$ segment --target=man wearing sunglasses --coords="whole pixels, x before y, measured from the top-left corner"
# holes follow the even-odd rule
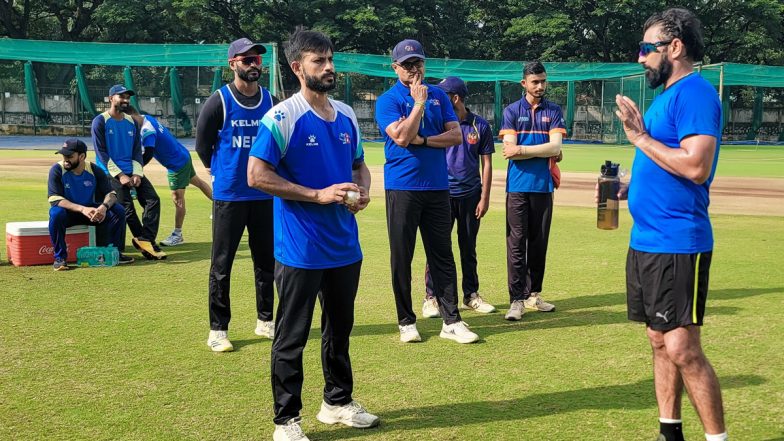
[[[638,59],[652,88],[664,85],[664,91],[654,99],[644,116],[629,97],[617,95],[617,112],[627,137],[636,147],[630,184],[622,187],[619,197],[628,196],[629,208],[634,220],[626,265],[628,318],[645,323],[653,354],[655,389],[660,419],[660,441],[682,441],[681,402],[684,385],[700,418],[708,441],[727,440],[720,387],[716,375],[701,347],[699,327],[703,324],[713,243],[712,229],[708,213],[709,191],[718,159],[721,136],[721,107],[716,90],[710,83],[694,71],[693,64],[702,60],[704,51],[700,20],[686,9],[670,9],[652,16],[646,21]]]
[[[266,52],[263,45],[254,43],[245,37],[231,43],[228,52],[228,65],[234,73],[234,80],[216,91],[207,101],[198,118],[196,138],[196,152],[212,176],[213,192],[213,238],[209,279],[209,304],[210,332],[207,344],[215,352],[233,351],[233,347],[228,338],[228,328],[231,317],[230,302],[230,278],[236,252],[246,226],[254,271],[257,315],[256,335],[274,338],[273,306],[274,302],[274,267],[272,211],[272,196],[249,186],[247,180],[247,169],[250,149],[256,137],[262,117],[276,103],[269,91],[258,84],[261,66],[261,54]]]
[[[461,343],[473,343],[479,339],[461,319],[457,304],[456,270],[451,243],[451,222],[446,148],[462,143],[462,134],[457,117],[445,92],[437,87],[423,84],[426,58],[421,44],[415,40],[402,40],[392,51],[392,65],[399,82],[377,99],[375,117],[385,142],[385,156],[384,177],[393,292],[395,296],[401,342],[421,342],[412,305],[411,290],[411,264],[416,243],[416,232],[420,229],[433,283],[433,290],[444,322],[439,336]]]

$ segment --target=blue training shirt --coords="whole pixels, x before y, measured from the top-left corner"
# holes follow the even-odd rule
[[[260,87],[261,98],[258,104],[252,108],[244,106],[236,100],[229,86],[225,85],[218,90],[223,104],[224,118],[223,126],[220,130],[211,161],[211,173],[213,177],[213,195],[215,200],[228,201],[269,200],[272,196],[250,187],[247,181],[247,170],[249,153],[257,135],[262,118],[272,106],[272,97],[266,89]]]
[[[365,161],[358,123],[352,108],[341,102],[330,100],[336,116],[334,121],[325,121],[313,109],[300,92],[273,107],[265,116],[250,154],[271,164],[282,178],[305,187],[321,189],[337,183],[352,182],[352,172],[354,165]],[[274,212],[275,258],[284,265],[307,269],[335,268],[355,263],[362,259],[356,219],[345,205],[334,203],[324,205],[274,197]]]
[[[518,101],[504,108],[502,128],[499,135],[516,134],[518,145],[538,145],[550,142],[550,133],[561,133],[567,135],[561,109],[558,105],[543,98],[535,107],[531,105],[524,96]],[[549,158],[537,158],[510,160],[508,165],[506,191],[513,192],[549,193],[554,191],[554,186],[549,167]]]
[[[51,166],[48,178],[48,200],[51,205],[58,205],[60,201],[64,200],[87,207],[98,207],[103,201],[107,194],[114,192],[104,171],[97,166],[90,162],[86,162],[83,172],[78,175],[70,170],[66,170],[62,161]]]
[[[445,149],[410,145],[406,147],[398,146],[386,132],[386,128],[391,124],[410,115],[415,102],[410,93],[410,89],[398,80],[394,86],[377,99],[375,117],[385,144],[384,184],[386,190],[445,190],[449,188]],[[458,122],[446,92],[435,86],[427,85],[428,93],[424,114],[418,134],[425,137],[435,136],[444,132],[444,125],[449,122]]]
[[[129,176],[135,174],[143,177],[142,160],[142,155],[139,132],[137,127],[131,116],[124,114],[122,119],[116,121],[107,111],[95,117],[92,122],[91,129],[93,144],[97,159],[97,165],[110,176],[115,177],[121,173]]]
[[[629,208],[634,221],[631,233],[630,247],[638,251],[653,253],[692,254],[713,250],[713,234],[708,212],[710,185],[714,176],[719,155],[722,126],[722,110],[718,95],[714,87],[698,73],[692,73],[673,84],[656,97],[644,115],[645,127],[653,138],[672,148],[679,148],[684,138],[694,135],[709,135],[716,138],[716,148],[710,176],[704,184],[697,184],[688,179],[677,176],[663,169],[637,147],[635,154],[628,196]]]
[[[479,116],[467,109],[468,114],[465,120],[460,121],[460,126],[463,138],[463,143],[446,149],[446,156],[448,171],[450,197],[460,197],[470,195],[481,190],[482,184],[479,169],[479,157],[485,155],[491,155],[495,152],[493,134],[488,122]]]
[[[156,119],[149,115],[144,115],[144,121],[141,127],[140,131],[143,147],[153,149],[153,157],[170,172],[175,172],[183,168],[190,160],[190,154],[185,146],[184,146],[173,136],[169,130]]]

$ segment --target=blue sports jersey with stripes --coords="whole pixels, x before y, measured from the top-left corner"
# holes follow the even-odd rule
[[[171,133],[171,132],[156,119],[149,115],[144,115],[144,121],[140,129],[143,148],[153,148],[153,156],[157,161],[171,172],[176,172],[186,165],[190,159],[190,155],[186,147],[181,144]]]

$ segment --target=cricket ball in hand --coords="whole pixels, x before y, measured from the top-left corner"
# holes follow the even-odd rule
[[[360,195],[359,192],[353,191],[347,191],[344,197],[344,203],[348,205],[353,205],[357,204]]]

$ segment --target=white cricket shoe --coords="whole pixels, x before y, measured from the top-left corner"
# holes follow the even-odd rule
[[[510,307],[504,318],[511,321],[519,321],[525,313],[525,308],[523,300],[516,300],[510,303]]]
[[[275,323],[272,321],[263,321],[257,319],[257,325],[255,329],[255,334],[259,336],[266,337],[269,339],[274,339],[275,327]]]
[[[409,325],[399,325],[400,335],[400,341],[405,343],[414,342],[421,342],[422,340],[420,335],[416,327],[416,324],[411,324]]]
[[[207,344],[213,352],[228,352],[233,351],[233,346],[228,338],[228,331],[221,331],[211,330],[208,339]]]
[[[524,301],[525,308],[544,312],[551,312],[555,310],[555,305],[544,301],[541,297],[540,293],[531,293],[530,297]]]
[[[304,433],[301,428],[301,417],[297,417],[289,420],[284,425],[275,425],[275,430],[273,434],[273,441],[309,441],[309,438]]]
[[[430,297],[424,300],[422,307],[422,314],[424,318],[437,318],[441,316],[436,298]]]
[[[177,234],[173,233],[168,237],[159,243],[162,246],[174,246],[179,245],[184,243],[184,240],[181,234]]]
[[[462,344],[466,344],[476,342],[480,337],[476,334],[468,329],[468,325],[464,322],[460,321],[449,325],[445,323],[442,325],[442,329],[440,333],[440,338],[450,339]]]
[[[496,311],[496,308],[492,305],[484,301],[478,293],[472,293],[468,302],[462,305],[464,309],[470,309],[480,313],[492,313]]]
[[[326,424],[335,424],[340,423],[350,427],[359,428],[369,428],[377,426],[380,421],[379,417],[370,413],[360,404],[356,401],[352,401],[345,405],[330,405],[325,402],[322,402],[320,411],[317,415],[317,419]]]

